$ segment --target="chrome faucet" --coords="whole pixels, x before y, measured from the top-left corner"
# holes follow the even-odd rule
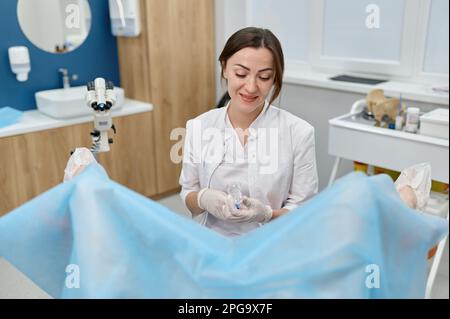
[[[58,72],[62,74],[63,88],[70,88],[70,81],[72,80],[76,80],[78,79],[78,75],[76,74],[74,74],[70,76],[69,77],[69,73],[67,69],[65,68],[60,68]]]

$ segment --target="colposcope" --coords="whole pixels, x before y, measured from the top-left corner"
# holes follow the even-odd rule
[[[90,149],[94,156],[101,152],[107,152],[111,150],[109,144],[113,144],[113,139],[108,137],[109,130],[112,129],[115,135],[116,129],[112,121],[112,114],[111,109],[116,102],[116,95],[114,91],[114,83],[101,78],[97,78],[93,81],[88,82],[87,86],[86,101],[88,106],[94,110],[94,130],[90,133],[92,138],[92,145]]]

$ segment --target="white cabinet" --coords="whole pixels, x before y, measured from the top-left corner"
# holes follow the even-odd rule
[[[430,162],[432,169],[432,179],[445,183],[449,183],[449,140],[415,134],[378,127],[374,127],[370,121],[364,119],[360,113],[350,113],[330,120],[329,123],[329,154],[337,157],[369,164],[393,170],[400,171],[412,165],[425,162]]]
[[[336,177],[341,158],[365,163],[393,170],[400,171],[412,165],[427,162],[431,163],[432,173],[432,179],[440,182],[449,183],[449,140],[415,134],[383,128],[373,126],[373,122],[364,119],[361,112],[365,105],[365,100],[359,100],[354,103],[349,113],[329,120],[329,154],[336,157],[335,163],[329,181],[329,185],[333,183]],[[448,235],[439,244],[428,277],[426,291],[426,298],[429,298],[443,253]],[[449,215],[447,207],[446,217],[448,222]]]

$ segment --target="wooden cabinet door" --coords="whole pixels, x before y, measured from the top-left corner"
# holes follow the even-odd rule
[[[0,138],[0,216],[8,212],[63,181],[65,167],[70,156],[70,152],[77,147],[91,147],[90,133],[94,127],[92,123],[82,124],[4,138]],[[111,146],[111,152],[99,154],[98,159],[99,163],[103,165],[111,179],[146,196],[156,196],[156,180],[154,147],[152,138],[153,130],[153,121],[151,112],[144,113],[117,118],[112,120],[117,128],[117,134],[113,136],[114,142]]]
[[[70,126],[64,128],[54,129],[38,132],[3,138],[0,139],[0,215],[4,214],[58,184],[63,180],[65,166],[70,155],[70,150],[73,146],[72,139],[72,131]]]
[[[157,194],[171,193],[179,188],[179,178],[181,170],[181,164],[173,162],[170,155],[172,147],[178,142],[170,139],[172,130],[178,128],[184,128],[187,120],[191,119],[213,107],[215,100],[215,83],[214,14],[214,2],[210,0],[141,0],[142,32],[138,38],[118,38],[119,60],[121,75],[121,85],[130,98],[139,99],[146,99],[155,106],[153,114],[154,120],[154,141],[156,152]]]
[[[114,119],[114,124],[117,129],[117,134],[110,136],[114,139],[111,145],[111,151],[107,153],[99,154],[98,159],[99,163],[103,165],[111,179],[148,197],[157,195],[156,178],[155,150],[153,142],[154,135],[152,112],[147,112],[141,114],[121,117]]]
[[[206,111],[214,106],[215,88],[214,65],[214,3],[210,0],[195,0],[191,1],[177,0],[148,0],[146,4],[146,17],[148,29],[148,43],[149,47],[150,75],[152,103],[156,105],[154,114],[155,120],[155,130],[161,138],[155,139],[158,181],[158,192],[164,193],[179,187],[179,178],[181,171],[181,165],[173,163],[170,156],[171,149],[175,142],[170,140],[170,136],[173,129],[185,127],[186,121]]]

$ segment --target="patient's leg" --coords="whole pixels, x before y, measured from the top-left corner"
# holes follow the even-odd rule
[[[70,180],[81,173],[86,167],[96,161],[94,156],[89,149],[83,147],[81,148],[76,148],[76,149],[69,159],[66,166],[65,171],[64,180],[65,182]]]
[[[400,197],[407,206],[413,209],[416,209],[417,207],[417,198],[414,191],[411,186],[407,185],[397,190],[399,194]]]
[[[427,163],[422,163],[408,168],[402,171],[400,177],[395,181],[395,185],[400,197],[408,207],[419,210],[424,209],[429,198],[431,189],[431,166]]]

